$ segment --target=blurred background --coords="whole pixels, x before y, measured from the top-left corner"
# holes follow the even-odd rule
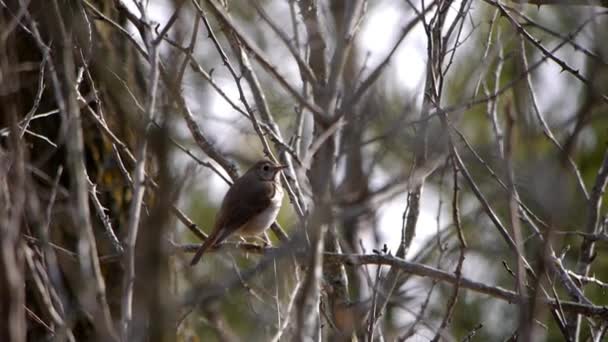
[[[357,1],[311,0],[103,0],[53,1],[0,0],[0,238],[2,243],[0,340],[326,341],[602,341],[607,338],[608,218],[603,200],[608,177],[608,6],[605,1],[420,1],[398,0]],[[286,195],[269,241],[231,239],[191,268],[190,257],[211,229],[223,197],[233,180],[264,156],[289,166],[280,179]]]

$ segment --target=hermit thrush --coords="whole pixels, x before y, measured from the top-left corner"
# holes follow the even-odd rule
[[[283,196],[283,192],[279,183],[279,171],[286,167],[267,160],[260,160],[243,175],[235,181],[226,194],[219,209],[212,232],[197,251],[190,264],[195,265],[207,249],[223,241],[235,232],[243,236],[251,236],[259,234],[269,228],[276,218],[280,208]]]

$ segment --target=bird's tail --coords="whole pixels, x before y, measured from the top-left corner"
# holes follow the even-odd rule
[[[198,263],[198,262],[202,257],[206,250],[213,246],[217,241],[220,235],[216,233],[217,234],[212,234],[208,236],[208,237],[204,242],[199,248],[195,254],[190,264],[193,266]]]

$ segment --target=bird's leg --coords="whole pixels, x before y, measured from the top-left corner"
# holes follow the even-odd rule
[[[263,236],[264,236],[263,240],[264,244],[264,248],[269,247],[267,246],[272,246],[271,241],[269,237],[267,232],[265,231],[264,230]]]
[[[271,246],[271,242],[267,233],[265,232],[264,232],[262,237],[258,235],[249,237],[256,242],[261,241],[263,249],[269,246]]]

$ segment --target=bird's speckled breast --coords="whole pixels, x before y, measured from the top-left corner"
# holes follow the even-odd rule
[[[250,236],[257,235],[268,229],[275,220],[280,210],[284,193],[281,186],[277,184],[275,187],[275,193],[268,208],[253,218],[246,224],[241,227],[238,231],[239,231],[241,235]]]

